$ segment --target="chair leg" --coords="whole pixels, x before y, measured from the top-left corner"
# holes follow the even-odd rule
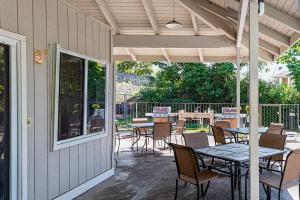
[[[199,189],[199,184],[197,184],[197,200],[201,199],[200,198],[200,193],[199,195],[200,190],[199,192],[200,187]]]
[[[175,200],[177,199],[178,189],[178,179],[176,179],[176,187],[175,196]]]

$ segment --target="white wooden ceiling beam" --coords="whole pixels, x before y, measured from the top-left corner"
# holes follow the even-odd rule
[[[200,35],[199,34],[199,32],[196,16],[195,15],[191,13],[191,18],[194,31],[196,36]]]
[[[273,8],[265,3],[265,15],[269,17],[283,25],[286,26],[294,31],[298,33],[300,33],[300,20],[284,13],[274,8]]]
[[[136,48],[193,48],[218,48],[235,47],[235,42],[229,39],[225,35],[215,36],[202,36],[180,35],[113,35],[113,47]]]
[[[198,50],[199,59],[201,63],[204,62],[203,54],[201,49],[199,47]]]
[[[159,27],[156,20],[153,12],[151,7],[150,0],[141,0],[147,15],[150,22],[152,26],[153,30],[156,35],[159,35]]]
[[[232,62],[236,61],[236,56],[205,56],[202,58],[206,61],[204,62]],[[171,62],[188,62],[199,63],[199,57],[197,56],[175,56],[177,55],[170,56],[169,54],[169,58],[173,61]],[[146,62],[165,61],[165,57],[162,55],[139,55],[138,57],[138,61]],[[131,61],[132,59],[130,56],[126,55],[114,55],[114,57],[113,57],[115,61]],[[248,56],[241,56],[241,61],[245,62],[248,61]]]
[[[120,34],[120,32],[118,23],[117,23],[109,9],[104,0],[95,0],[96,3],[99,8],[102,12],[109,24],[112,28],[115,34]]]
[[[162,50],[161,48],[162,52],[168,63],[171,63],[171,60],[168,55],[166,51],[166,49],[162,48]]]
[[[137,61],[136,55],[134,53],[131,49],[127,48],[126,47],[126,51],[129,56],[130,56],[133,61]]]
[[[234,20],[232,21],[238,22],[238,13],[235,11],[230,9],[226,9],[218,5],[212,3],[206,0],[202,0],[197,2],[200,6],[219,16],[224,18]],[[275,41],[286,47],[288,47],[290,45],[289,41],[289,37],[286,36],[279,32],[272,29],[261,23],[259,23],[259,34],[269,38],[270,39]],[[249,19],[247,16],[245,22],[245,27],[249,28]]]
[[[249,0],[241,0],[240,5],[240,9],[238,17],[237,34],[237,48],[240,48],[241,46],[241,42],[244,31],[244,27],[247,14],[249,2]]]
[[[228,38],[235,41],[236,39],[236,34],[235,30],[231,27],[229,26],[230,22],[230,21],[215,15],[207,10],[202,8],[203,7],[198,6],[197,2],[199,1],[195,0],[177,0],[178,3],[188,11],[193,14],[199,19],[209,26],[210,27],[215,30],[223,32]]]

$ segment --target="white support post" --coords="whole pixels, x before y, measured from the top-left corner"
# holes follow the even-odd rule
[[[237,47],[236,52],[236,65],[237,69],[236,76],[236,99],[237,115],[237,127],[240,128],[240,47]]]
[[[249,52],[250,62],[250,98],[249,96],[250,102],[250,199],[259,199],[259,166],[258,143],[258,101],[258,47],[258,0],[251,0],[250,3],[250,30],[249,28],[250,34]]]

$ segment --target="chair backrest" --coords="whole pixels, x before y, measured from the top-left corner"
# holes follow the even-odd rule
[[[132,121],[133,124],[148,123],[148,119],[146,118],[133,118]],[[147,132],[147,128],[137,128],[139,129],[135,131],[140,131],[138,132],[143,133]]]
[[[172,127],[171,122],[155,122],[154,124],[153,133],[153,138],[155,139],[159,139],[160,141],[160,139],[164,140],[171,136]]]
[[[298,150],[291,151],[288,155],[286,159],[286,162],[284,168],[284,173],[282,181],[283,184],[292,181],[297,181],[298,184],[299,179],[300,175],[300,149],[296,149]]]
[[[286,138],[287,137],[286,135],[282,135],[274,134],[268,133],[270,134],[262,134],[260,137],[259,142],[259,146],[262,147],[271,148],[280,150],[284,150]],[[283,155],[276,155],[278,156],[273,156],[271,159],[272,161],[281,160],[283,159]]]
[[[177,168],[178,176],[179,177],[184,176],[195,179],[197,178],[197,175],[196,174],[200,171],[199,167],[196,153],[194,152],[192,148],[184,146],[171,143],[168,144],[172,147],[172,148],[174,152],[175,160]]]
[[[218,126],[222,128],[222,129],[227,128],[231,128],[231,123],[228,121],[222,120],[218,120],[216,121],[215,122],[215,126]],[[224,134],[227,136],[232,136],[232,134],[230,132],[226,131],[224,131]]]
[[[209,143],[207,133],[197,132],[199,133],[184,133],[183,135],[185,142],[185,146],[191,147],[191,148],[195,149],[207,147],[209,146]]]
[[[218,126],[213,126],[211,125],[212,130],[216,146],[217,145],[222,144],[226,144],[226,142],[224,132],[222,128]]]
[[[267,129],[267,133],[276,134],[282,134],[284,128],[284,124],[278,123],[271,123],[269,126],[268,131]]]
[[[175,132],[176,130],[176,134],[183,134],[185,126],[186,120],[185,119],[182,119],[178,120],[176,128]]]

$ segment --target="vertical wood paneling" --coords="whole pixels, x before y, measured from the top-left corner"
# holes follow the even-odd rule
[[[79,13],[77,15],[78,27],[77,31],[78,39],[78,52],[84,54],[86,54],[86,43],[85,45],[86,37],[86,23],[85,16]],[[79,148],[78,150],[79,156],[78,154],[79,160],[78,166],[79,174],[79,184],[80,184],[86,181],[86,172],[87,174],[86,167],[86,152],[87,146],[86,148],[86,143],[81,143],[83,144],[79,144]]]
[[[86,47],[87,55],[94,57],[94,49],[93,44],[94,46],[93,35],[93,21],[88,18],[86,18]],[[90,178],[94,177],[95,168],[94,161],[94,141],[90,141],[88,142],[87,143],[87,179],[92,179]]]
[[[60,172],[59,163],[59,151],[53,151],[55,152],[49,151],[48,152],[48,199],[52,199],[58,196],[59,196],[59,170]],[[47,15],[47,41],[48,45],[53,45],[54,43],[58,43],[58,26],[57,22],[58,18],[57,7],[58,5],[57,0],[48,0],[46,1]],[[52,74],[53,68],[55,67],[53,61],[49,60],[48,65],[48,78],[49,76],[48,87],[48,98],[50,102],[51,96],[50,96],[54,91],[52,87],[51,87],[53,83],[51,81],[53,78],[54,74]],[[48,135],[49,140],[48,145],[48,149],[50,150],[51,146],[51,136],[52,132],[51,131]],[[48,116],[52,117],[51,112],[53,108],[50,104],[48,108]],[[52,130],[49,126],[48,131]],[[53,49],[47,49],[50,51]],[[48,122],[50,121],[49,119]]]
[[[103,26],[82,14],[72,7],[59,0],[2,0],[0,8],[0,27],[6,30],[19,33],[26,36],[27,42],[27,72],[28,116],[32,118],[32,127],[28,127],[28,199],[32,200],[47,199],[52,199],[62,194],[107,170],[110,166],[111,160],[111,134],[107,137],[74,146],[53,152],[50,149],[52,132],[50,126],[51,108],[52,77],[53,66],[55,66],[50,57],[43,60],[43,64],[35,64],[33,58],[34,49],[46,50],[50,44],[58,43],[64,48],[90,56],[102,60],[109,60],[108,55],[110,51],[110,41],[106,41],[111,32]],[[111,133],[111,122],[106,130]]]
[[[70,187],[70,148],[60,149],[60,194],[62,194],[68,191]],[[58,2],[58,25],[59,43],[62,47],[68,49],[69,44],[68,46],[69,41],[68,36],[69,36],[68,27],[68,12],[67,5],[59,1]]]
[[[1,27],[6,30],[17,33],[18,29],[18,0],[2,0],[1,3],[0,8],[1,6]]]
[[[27,83],[27,114],[30,118],[34,119],[34,104],[35,100],[34,95],[34,81],[33,58],[33,25],[32,21],[33,19],[32,0],[18,0],[18,15],[19,29],[19,33],[26,36],[27,41],[26,42],[26,51]],[[27,137],[28,141],[27,148],[27,169],[28,177],[27,181],[28,189],[28,199],[34,199],[34,140],[34,120],[32,120],[32,125],[27,130]],[[1,6],[0,10],[2,10],[4,7]]]
[[[77,16],[76,11],[72,8],[69,7],[68,10],[69,33],[69,49],[73,51],[77,52]],[[75,187],[78,186],[79,181],[78,176],[78,145],[73,145],[75,146],[70,147],[70,189]]]
[[[43,64],[35,64],[34,67],[35,91],[35,142],[34,140],[35,149],[35,199],[47,199],[47,166],[48,143],[47,126],[47,118],[48,120],[47,111],[47,62],[45,58]],[[46,43],[47,40],[46,35],[46,8],[45,1],[38,0],[34,0],[33,3],[34,41],[34,48],[43,50],[47,48]]]

